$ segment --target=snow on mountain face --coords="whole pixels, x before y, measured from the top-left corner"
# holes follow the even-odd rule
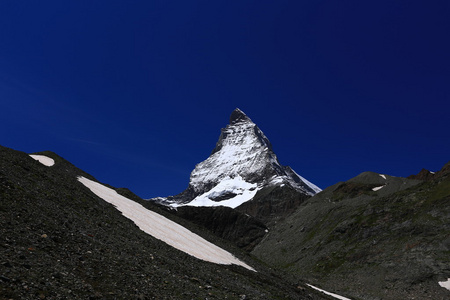
[[[225,206],[233,208],[237,207],[243,203],[250,200],[255,196],[257,191],[258,191],[256,182],[255,184],[249,183],[245,181],[239,175],[233,179],[229,177],[220,181],[217,185],[210,190],[198,196],[188,203],[189,206]],[[175,204],[171,206],[175,207],[180,205]]]
[[[188,198],[175,196],[163,201],[156,199],[153,200],[174,206],[184,205],[201,206],[213,206],[222,205],[234,208],[253,198],[257,191],[266,186],[273,185],[289,185],[296,190],[307,195],[313,195],[322,190],[294,172],[290,167],[286,167],[281,165],[272,149],[270,142],[264,134],[249,117],[239,109],[235,109],[230,116],[230,123],[222,131],[216,146],[209,157],[204,161],[198,164],[192,172],[190,178]]]
[[[253,182],[257,181],[261,178],[254,178],[256,174],[263,174],[269,162],[277,168],[276,173],[282,173],[282,168],[276,163],[277,159],[275,155],[272,151],[268,140],[255,124],[244,114],[239,110],[235,110],[230,119],[230,124],[224,130],[223,128],[218,142],[210,157],[197,165],[191,174],[190,180],[190,184],[196,191],[203,192],[205,186],[219,182],[225,178],[241,175],[246,181]]]

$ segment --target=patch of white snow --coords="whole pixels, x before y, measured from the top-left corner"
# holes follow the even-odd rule
[[[269,180],[269,184],[273,185],[282,184],[279,186],[284,186],[283,181],[284,183],[285,178],[282,176],[274,176]]]
[[[38,161],[44,165],[49,167],[54,165],[55,163],[55,162],[52,158],[42,155],[29,155],[29,156]]]
[[[350,299],[345,297],[332,293],[325,291],[312,285],[308,284],[306,284],[310,287],[323,293],[331,296],[338,299],[343,300],[352,300]]]
[[[256,182],[255,184],[249,183],[243,180],[241,176],[236,176],[238,177],[232,178],[228,177],[219,182],[216,186],[207,192],[194,198],[192,201],[186,204],[173,204],[174,207],[186,205],[199,207],[200,206],[206,206],[210,207],[215,206],[224,206],[232,208],[235,208],[247,201],[251,200],[256,194],[258,190]],[[219,201],[214,201],[214,199],[225,195],[235,195],[230,198],[225,200]]]
[[[438,284],[442,287],[448,289],[446,290],[450,290],[450,278],[448,278],[447,281],[438,282]]]
[[[386,180],[386,176],[381,174],[379,174],[382,178]]]
[[[381,186],[375,187],[371,190],[376,191],[377,191],[383,188],[385,185],[383,185]]]
[[[114,205],[123,215],[131,220],[144,232],[190,255],[202,260],[219,264],[234,264],[242,266],[250,270],[255,271],[254,269],[238,259],[230,253],[215,245],[209,242],[180,225],[156,213],[145,208],[138,203],[118,194],[116,191],[101,184],[88,179],[84,177],[80,177],[77,179],[95,194],[104,200]]]

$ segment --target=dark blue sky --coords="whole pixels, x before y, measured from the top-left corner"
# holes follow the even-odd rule
[[[178,193],[187,187],[190,172],[196,164],[208,157],[234,108],[239,107],[256,123],[271,141],[280,161],[322,188],[355,176],[364,170],[405,177],[423,168],[437,170],[450,160],[450,1],[194,1],[0,1],[0,144],[20,151],[31,152],[46,150],[54,151],[103,182],[119,187],[127,187],[142,197],[165,196]]]

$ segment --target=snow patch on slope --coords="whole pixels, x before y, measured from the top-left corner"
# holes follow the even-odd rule
[[[323,293],[331,296],[338,299],[343,300],[352,300],[350,299],[345,297],[332,293],[326,291],[309,284],[306,284],[310,287]]]
[[[258,190],[256,183],[254,184],[244,181],[240,175],[234,178],[228,177],[219,182],[214,188],[203,194],[198,196],[185,205],[192,206],[225,206],[235,208],[247,201],[251,200],[256,194]],[[182,206],[173,203],[172,207]]]
[[[38,161],[44,165],[49,167],[54,165],[55,163],[55,162],[52,158],[42,155],[29,155],[29,156]]]
[[[160,215],[143,207],[142,205],[119,194],[116,191],[101,184],[80,176],[78,180],[88,188],[95,194],[104,200],[112,204],[126,217],[133,221],[141,230],[166,243],[190,255],[202,260],[214,263],[227,265],[234,264],[244,267],[250,270],[256,271],[251,267],[239,260],[230,253],[198,236],[184,227]]]
[[[446,290],[450,290],[450,278],[448,278],[447,281],[438,282],[438,284],[442,287],[448,289]]]
[[[385,185],[381,185],[383,186],[380,186],[372,188],[373,191],[377,191],[383,188]]]

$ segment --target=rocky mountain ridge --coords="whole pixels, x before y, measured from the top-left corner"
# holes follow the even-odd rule
[[[426,181],[397,177],[369,172],[365,172],[345,182],[340,182],[327,188],[320,193],[306,200],[289,216],[274,226],[258,245],[254,249],[252,253],[272,266],[286,270],[293,276],[316,283],[320,282],[322,287],[359,299],[448,299],[450,291],[441,286],[450,276],[450,181],[449,163]]]
[[[235,208],[252,199],[263,188],[286,185],[304,195],[311,196],[320,191],[318,187],[299,175],[289,167],[280,164],[269,140],[253,121],[243,112],[239,109],[235,109],[231,114],[229,124],[222,130],[218,141],[210,156],[204,161],[197,164],[191,174],[188,188],[178,195],[165,198],[159,198],[149,199],[159,203],[176,207],[181,205],[200,206],[226,206]]]

